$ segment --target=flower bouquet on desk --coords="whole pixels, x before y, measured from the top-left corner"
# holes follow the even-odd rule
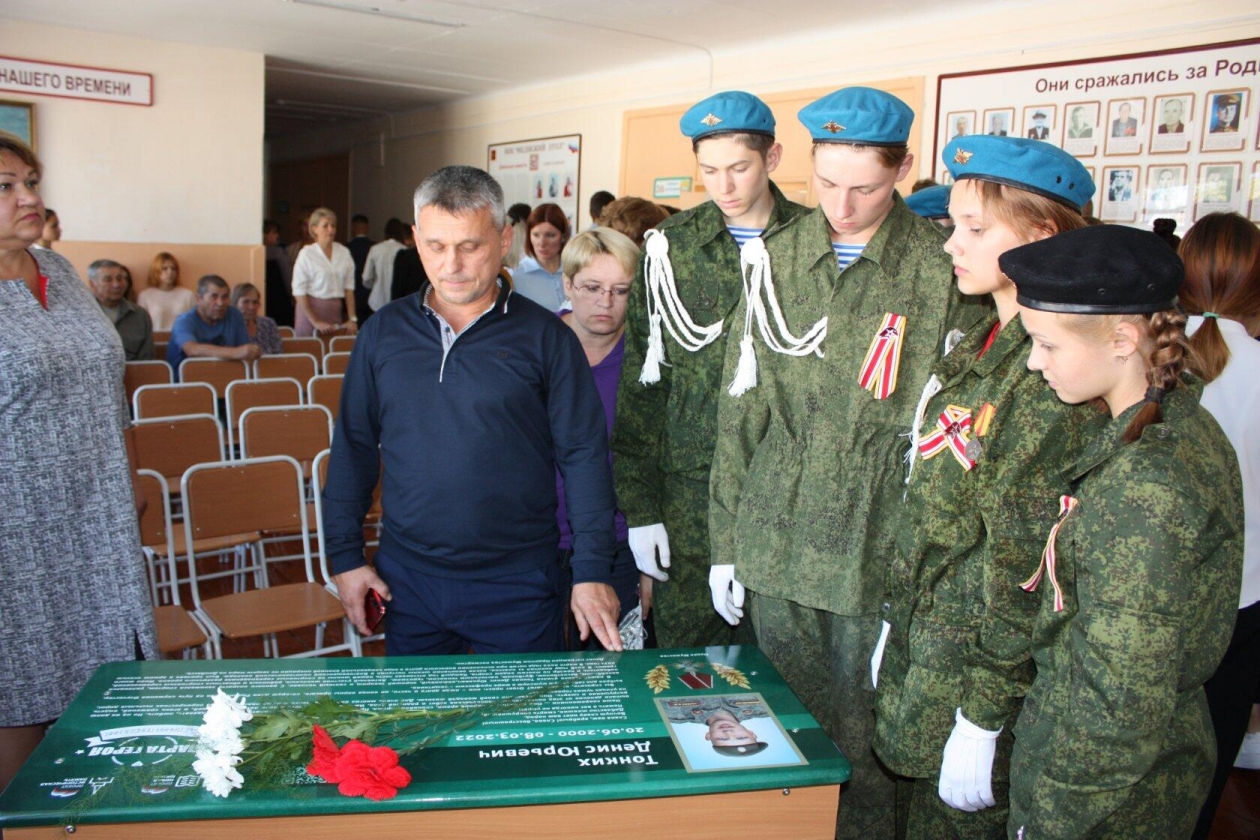
[[[378,800],[392,798],[412,781],[409,771],[399,764],[399,756],[416,752],[495,714],[523,709],[545,694],[573,683],[569,681],[476,707],[444,710],[402,709],[371,711],[324,695],[299,708],[280,707],[268,713],[251,712],[243,696],[231,696],[219,688],[203,718],[192,768],[207,791],[224,798],[234,790],[248,785],[284,786],[296,767],[304,766],[307,774],[338,786],[340,794]]]
[[[580,675],[521,694],[502,698],[478,706],[436,710],[396,708],[375,711],[323,695],[302,706],[275,706],[266,711],[252,708],[244,695],[233,695],[218,687],[198,726],[166,726],[193,741],[165,758],[162,773],[168,782],[154,782],[152,767],[138,762],[93,786],[92,796],[77,798],[63,812],[63,826],[68,828],[109,803],[135,805],[156,792],[166,793],[171,782],[178,791],[174,795],[190,795],[202,788],[217,797],[228,797],[234,790],[265,791],[323,782],[336,785],[341,795],[378,800],[392,799],[413,780],[409,771],[399,763],[401,757],[438,744],[450,735],[499,714],[525,710],[546,694],[569,687],[585,677]]]

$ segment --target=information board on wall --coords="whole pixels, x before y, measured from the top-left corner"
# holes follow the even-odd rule
[[[1062,148],[1081,160],[1095,181],[1094,214],[1104,221],[1149,229],[1155,218],[1176,219],[1180,233],[1209,212],[1234,211],[1260,222],[1260,119],[1256,113],[1260,80],[1256,47],[1260,41],[1253,40],[1158,52],[1100,58],[1092,60],[940,76],[938,86],[934,161],[936,181],[949,184],[950,176],[939,156],[944,145],[960,134],[1008,135],[1044,140]]]
[[[112,663],[101,667],[52,729],[0,799],[0,829],[56,824],[219,819],[485,807],[643,798],[839,784],[848,779],[851,767],[760,651],[750,645],[675,651],[638,651],[621,653]],[[311,702],[347,704],[370,711],[471,709],[529,694],[533,697],[443,735],[429,747],[399,757],[412,779],[394,798],[379,802],[349,797],[305,771],[308,749],[282,778],[256,785],[246,766],[244,786],[223,800],[204,790],[191,765],[198,746],[198,725],[219,688],[243,699],[254,714],[297,709]]]
[[[488,150],[488,171],[503,187],[507,207],[520,202],[534,208],[544,203],[554,203],[560,207],[569,221],[572,230],[576,230],[580,195],[579,182],[581,151],[581,134],[544,138],[489,145]]]

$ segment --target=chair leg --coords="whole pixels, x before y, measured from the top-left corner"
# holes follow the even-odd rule
[[[352,657],[363,657],[362,640],[358,632],[353,626],[348,618],[343,620],[343,632],[344,636],[349,642],[351,650]]]
[[[324,647],[324,634],[326,623],[324,622],[319,622],[315,628],[315,649],[320,649]]]

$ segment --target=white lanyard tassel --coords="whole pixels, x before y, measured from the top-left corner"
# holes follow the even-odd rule
[[[753,237],[741,247],[741,271],[746,302],[745,323],[739,360],[735,376],[727,391],[731,396],[738,397],[757,385],[757,363],[752,337],[752,325],[755,318],[760,333],[767,346],[778,353],[795,356],[817,355],[821,359],[824,355],[819,347],[826,336],[828,318],[823,317],[801,337],[794,336],[788,328],[775,292],[769,256],[761,237]],[[774,330],[766,310],[767,303],[773,320]],[[764,302],[762,296],[763,288],[765,292]]]
[[[648,230],[645,239],[645,290],[649,323],[648,347],[639,381],[644,384],[656,383],[660,378],[660,365],[665,363],[661,321],[677,343],[690,352],[695,352],[714,341],[722,333],[723,321],[701,327],[694,322],[679,298],[668,254],[669,244],[665,235],[657,230]]]

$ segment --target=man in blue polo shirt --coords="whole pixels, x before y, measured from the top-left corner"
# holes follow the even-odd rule
[[[196,307],[176,318],[167,349],[167,360],[178,378],[180,363],[186,358],[206,357],[250,362],[261,356],[261,347],[251,343],[242,314],[230,302],[230,290],[226,280],[216,275],[205,275],[198,282]]]
[[[500,187],[485,171],[455,165],[434,172],[415,192],[415,241],[428,278],[418,293],[392,302],[376,313],[359,334],[345,379],[323,501],[326,546],[337,589],[350,619],[365,634],[364,597],[374,588],[389,602],[386,620],[386,653],[396,655],[556,651],[562,649],[567,576],[560,565],[555,468],[564,475],[568,517],[573,530],[571,608],[584,641],[593,632],[607,650],[620,650],[617,595],[609,584],[615,551],[614,503],[603,408],[582,347],[573,332],[550,312],[515,293],[498,271],[513,241]],[[382,467],[383,534],[373,568],[364,561],[363,521]]]

